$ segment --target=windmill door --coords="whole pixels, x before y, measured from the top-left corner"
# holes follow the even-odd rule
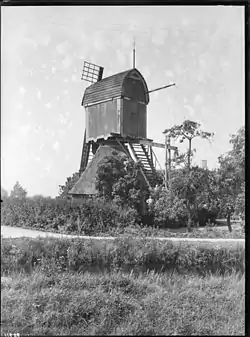
[[[138,119],[137,102],[128,99],[124,99],[123,102],[123,124],[122,122],[123,127],[123,131],[122,133],[124,137],[128,136],[137,137],[138,135]]]
[[[146,106],[143,104],[139,102],[137,103],[137,107],[138,115],[137,113],[138,119],[138,123],[137,121],[138,129],[138,137],[141,138],[146,138],[146,127],[147,129],[146,120]]]
[[[130,101],[130,133],[129,135],[131,136],[138,137],[138,115],[137,106],[137,102]]]

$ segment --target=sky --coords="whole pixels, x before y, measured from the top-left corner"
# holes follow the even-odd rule
[[[152,93],[147,110],[147,137],[157,142],[164,143],[163,130],[188,119],[199,122],[204,130],[216,133],[211,143],[204,140],[194,140],[193,145],[196,150],[194,162],[200,166],[201,160],[206,160],[210,169],[218,166],[217,157],[230,149],[229,137],[245,124],[244,8],[240,6],[87,6],[37,6],[11,7],[1,7],[1,182],[1,186],[9,192],[17,180],[25,188],[30,196],[37,194],[55,197],[59,192],[58,186],[65,183],[67,177],[79,170],[85,122],[85,112],[81,102],[84,91],[89,84],[81,80],[84,59],[104,67],[104,77],[132,68],[132,50],[134,35],[136,42],[136,68],[142,73],[150,90],[174,82],[176,86]],[[155,149],[159,161],[164,168],[164,149]],[[188,145],[175,143],[182,152]]]

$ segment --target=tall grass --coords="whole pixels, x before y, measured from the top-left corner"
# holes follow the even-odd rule
[[[244,245],[227,245],[223,247],[212,244],[200,244],[161,242],[128,238],[111,241],[89,241],[47,238],[35,239],[2,239],[1,252],[1,297],[2,301],[1,326],[1,335],[8,333],[19,333],[23,335],[197,335],[244,335],[245,284],[244,279]]]
[[[2,239],[1,250],[1,267],[2,273],[18,272],[24,270],[31,273],[37,266],[41,266],[49,273],[57,268],[58,272],[67,271],[76,271],[97,270],[104,271],[117,270],[146,272],[147,270],[164,271],[194,272],[203,275],[207,272],[224,274],[232,271],[243,272],[245,267],[245,249],[243,244],[226,244],[222,246],[218,244],[206,243],[168,242],[164,242],[129,237],[121,239],[117,239],[113,241],[104,241],[92,240],[43,238],[33,239],[26,238],[12,239]]]
[[[179,275],[175,273],[171,276],[153,272],[137,275],[119,272],[105,273],[101,274],[64,272],[60,274],[46,275],[38,270],[30,275],[12,273],[10,277],[2,278],[2,324],[1,333],[16,332],[21,334],[42,335],[181,335],[185,336],[192,335],[244,335],[244,326],[245,288],[244,275],[233,274],[225,276],[207,276],[203,278],[192,275]]]

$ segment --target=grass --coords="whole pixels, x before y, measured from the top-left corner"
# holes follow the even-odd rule
[[[24,238],[14,239],[2,239],[1,252],[1,335],[8,333],[20,333],[20,335],[196,335],[244,335],[245,299],[244,245],[234,244],[221,246],[208,243],[197,244],[162,242],[153,240],[135,239],[129,237],[112,241],[89,241],[47,238],[33,239]]]
[[[244,275],[233,274],[226,276],[209,276],[202,278],[197,276],[173,274],[171,277],[165,274],[158,274],[153,272],[136,276],[132,273],[115,272],[98,274],[88,273],[83,274],[67,272],[46,276],[42,271],[36,270],[31,275],[15,274],[1,279],[2,315],[2,333],[13,332],[28,335],[184,335],[244,335],[245,297],[245,286]]]
[[[108,234],[111,235],[117,236],[122,235],[127,235],[129,234],[137,236],[167,237],[185,238],[224,238],[245,239],[245,232],[239,223],[232,223],[232,232],[230,233],[227,226],[218,226],[208,227],[210,226],[192,228],[192,232],[187,232],[187,228],[171,229],[160,229],[152,227],[128,226],[121,230],[117,229],[114,229]]]
[[[153,237],[186,238],[222,238],[245,239],[245,232],[244,228],[238,223],[232,223],[232,232],[230,233],[227,226],[203,227],[196,228],[192,228],[192,232],[187,232],[187,228],[173,229],[162,229],[151,227],[135,225],[122,228],[111,228],[105,232],[98,231],[90,236],[99,236],[108,237],[106,236],[122,237],[127,235],[131,235],[140,237],[145,236]],[[84,233],[79,234],[78,232],[71,232],[67,230],[56,230],[52,228],[49,229],[37,228],[23,224],[21,228],[43,231],[41,232],[50,232],[63,234],[84,235]]]
[[[122,270],[129,271],[133,270],[142,271],[153,270],[158,271],[172,271],[174,268],[183,273],[192,271],[202,275],[207,272],[215,273],[219,272],[222,274],[234,270],[243,272],[245,267],[245,248],[244,244],[226,242],[222,245],[217,243],[198,243],[161,241],[141,239],[135,239],[132,237],[127,237],[114,240],[90,240],[72,239],[42,238],[32,239],[28,238],[2,239],[1,250],[1,260],[2,272],[8,273],[13,271],[18,272],[24,270],[31,272],[37,266],[44,265],[49,270],[57,267],[59,271],[73,271],[78,272],[84,270]]]

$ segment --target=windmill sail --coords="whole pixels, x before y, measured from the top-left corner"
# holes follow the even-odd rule
[[[86,61],[84,63],[82,75],[81,79],[89,82],[94,83],[99,81],[102,79],[104,68],[102,67]]]

